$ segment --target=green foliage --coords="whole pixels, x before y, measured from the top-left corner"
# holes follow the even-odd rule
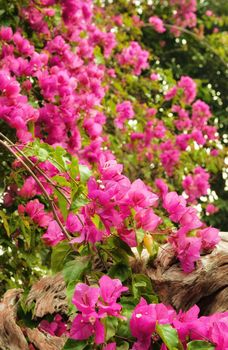
[[[178,350],[179,346],[179,342],[178,335],[177,331],[169,325],[167,324],[161,325],[157,324],[156,327],[156,331],[161,338],[162,340],[169,350]]]
[[[187,344],[187,350],[214,350],[215,348],[216,347],[212,345],[212,344],[205,341],[192,341]]]

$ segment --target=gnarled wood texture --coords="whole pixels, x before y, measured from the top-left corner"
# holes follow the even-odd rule
[[[29,344],[32,344],[38,350],[61,350],[66,340],[64,337],[56,337],[42,332],[37,328],[20,327],[17,323],[17,304],[23,291],[22,289],[13,289],[6,292],[0,304],[0,350],[29,350]],[[66,287],[62,276],[59,274],[55,276],[45,277],[33,285],[26,302],[30,306],[34,301],[35,305],[33,314],[33,318],[40,318],[48,314],[52,314],[58,312],[65,313],[67,309]]]
[[[30,291],[26,302],[29,307],[34,301],[35,305],[33,316],[34,318],[41,317],[48,314],[59,313],[66,313],[68,305],[66,295],[66,288],[64,280],[62,274],[58,274],[54,276],[48,276],[43,278],[39,281],[34,284]]]
[[[212,252],[201,257],[201,260],[197,262],[196,268],[192,273],[187,274],[182,271],[179,264],[176,260],[172,248],[168,245],[164,246],[160,251],[156,260],[154,261],[153,266],[147,268],[147,275],[151,278],[155,290],[163,303],[172,305],[177,310],[186,310],[195,304],[200,305],[202,314],[207,315],[216,312],[228,311],[228,233],[221,233],[221,240],[217,247]]]

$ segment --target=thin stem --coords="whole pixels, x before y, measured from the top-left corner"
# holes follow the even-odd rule
[[[37,171],[54,187],[55,187],[58,192],[65,198],[69,205],[71,205],[71,203],[65,194],[60,190],[58,185],[57,185],[44,173],[42,169],[41,169],[28,158],[14,143],[3,134],[0,131],[0,136],[6,140],[12,147],[16,149],[19,154],[24,157],[29,164],[31,166],[37,170],[35,171]]]
[[[11,146],[9,145],[4,141],[0,140],[0,144],[6,148],[10,153],[14,155],[14,157],[20,161],[21,163],[34,179],[39,186],[46,197],[51,207],[55,219],[59,225],[61,229],[69,240],[73,239],[72,238],[67,231],[60,220],[56,210],[55,205],[52,199],[47,192],[43,185],[35,174],[29,167],[21,158],[22,157],[18,156],[16,152],[12,150]]]
[[[189,30],[182,27],[165,23],[164,24],[164,25],[166,28],[175,29],[187,34],[194,38],[197,41],[202,44],[217,56],[218,58],[227,69],[227,62],[223,60],[213,48],[207,41],[204,37],[204,39],[200,39],[197,34],[196,34]],[[149,24],[146,24],[142,27],[148,27],[152,28],[153,27]]]

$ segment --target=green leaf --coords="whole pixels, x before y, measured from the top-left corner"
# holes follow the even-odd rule
[[[177,331],[168,324],[161,325],[157,324],[156,327],[156,331],[161,338],[162,340],[169,350],[178,350],[179,340]]]
[[[136,231],[136,235],[137,243],[140,244],[142,242],[145,235],[145,231],[142,229],[137,229]]]
[[[2,220],[3,224],[4,227],[8,236],[10,236],[10,230],[6,214],[1,210],[0,211],[0,216]]]
[[[87,166],[80,164],[79,164],[80,180],[82,183],[86,183],[88,179],[92,176],[92,172],[91,171]]]
[[[117,278],[121,280],[122,282],[129,278],[130,277],[132,272],[131,273],[131,268],[127,265],[120,262],[114,265],[109,269],[108,274],[109,276],[113,278]]]
[[[96,64],[100,65],[98,64],[103,64],[105,63],[104,56],[101,51],[101,48],[98,46],[96,46],[94,50],[94,52],[95,60]]]
[[[75,259],[71,261],[67,262],[63,269],[63,273],[64,279],[67,284],[71,282],[80,280],[83,275],[90,265],[90,257],[86,256],[87,257],[78,257]]]
[[[187,350],[214,350],[215,348],[215,346],[210,343],[209,342],[196,340],[197,341],[192,341],[187,344]]]
[[[85,341],[81,341],[70,339],[69,338],[62,349],[65,350],[81,350],[85,349],[86,345],[87,347],[87,342]]]
[[[107,341],[111,338],[116,334],[116,332],[118,325],[118,319],[114,317],[107,317],[105,320],[106,337],[105,335],[106,342]]]
[[[68,207],[67,209],[68,203],[66,199],[59,191],[55,190],[54,191],[54,192],[58,199],[58,202],[59,208],[65,220],[67,218],[68,212]]]
[[[129,348],[129,343],[124,341],[121,345],[117,346],[117,350],[128,350]]]
[[[55,175],[57,176],[52,177],[52,180],[56,181],[57,184],[61,186],[63,186],[70,187],[70,183],[67,181],[65,177],[59,175]]]
[[[68,166],[70,175],[74,180],[78,174],[79,176],[79,168],[78,159],[74,157],[72,157],[72,160],[69,166]]]
[[[51,261],[51,268],[54,273],[61,271],[66,262],[67,259],[72,251],[72,250],[69,243],[65,242],[60,242],[58,245],[52,248]]]

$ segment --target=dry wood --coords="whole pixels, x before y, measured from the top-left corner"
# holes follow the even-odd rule
[[[218,245],[212,252],[201,257],[201,260],[197,263],[196,268],[192,273],[188,274],[185,273],[181,270],[180,265],[176,260],[172,248],[168,245],[164,246],[160,251],[152,267],[147,267],[147,275],[151,278],[155,290],[163,303],[172,305],[177,310],[186,310],[195,304],[198,304],[201,308],[201,312],[206,315],[216,312],[228,311],[228,233],[221,233],[221,241]]]
[[[26,333],[29,340],[36,348],[38,350],[61,350],[63,347],[66,340],[65,338],[57,337],[48,335],[41,332],[36,328],[32,329],[26,329]]]
[[[56,337],[42,332],[37,328],[32,329],[25,327],[20,327],[16,322],[17,304],[23,291],[22,289],[13,289],[6,292],[0,304],[0,350],[29,350],[29,342],[38,350],[61,350],[66,340],[64,337]],[[48,314],[52,314],[58,312],[65,313],[67,309],[66,287],[62,276],[58,274],[59,275],[42,278],[41,280],[34,284],[28,296],[27,301],[28,306],[34,302],[35,304],[33,318],[40,318]]]
[[[28,345],[26,339],[20,327],[16,323],[16,319],[17,303],[23,291],[24,290],[18,289],[7,290],[0,304],[0,350],[28,350]]]
[[[64,280],[62,274],[56,274],[58,275],[45,277],[39,281],[34,284],[30,291],[26,302],[29,307],[34,301],[35,305],[33,316],[34,318],[41,317],[48,314],[59,313],[66,313],[68,305],[66,295],[66,288]]]

